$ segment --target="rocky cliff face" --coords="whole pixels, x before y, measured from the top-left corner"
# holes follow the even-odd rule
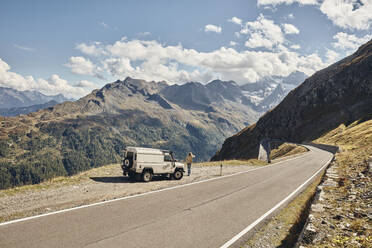
[[[342,123],[348,124],[356,120],[362,120],[370,119],[372,114],[372,41],[370,41],[358,49],[354,54],[316,73],[294,90],[290,92],[280,104],[260,118],[257,123],[244,129],[235,135],[227,139],[224,143],[221,149],[211,160],[220,160],[236,158],[249,158],[257,156],[259,141],[264,138],[273,138],[296,142],[310,141],[333,129]]]

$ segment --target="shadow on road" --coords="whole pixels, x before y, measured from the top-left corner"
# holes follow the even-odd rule
[[[129,177],[119,176],[115,177],[90,177],[90,179],[97,182],[110,183],[140,183],[143,181],[137,181],[129,179]],[[159,176],[154,176],[152,179],[152,181],[157,181],[170,180],[170,178],[166,178]]]
[[[116,177],[89,177],[94,181],[98,182],[111,183],[133,183],[134,181],[129,180],[129,178],[127,177],[120,176]]]

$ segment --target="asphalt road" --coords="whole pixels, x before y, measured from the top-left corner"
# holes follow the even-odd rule
[[[279,203],[299,187],[332,158],[332,154],[312,147],[311,151],[302,156],[270,166],[235,175],[186,186],[106,203],[7,224],[0,225],[0,247],[28,247],[133,247],[220,247]]]

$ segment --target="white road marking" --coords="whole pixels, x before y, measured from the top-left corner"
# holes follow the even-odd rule
[[[6,222],[0,223],[0,226],[3,226],[11,224],[16,223],[47,216],[76,210],[93,206],[101,205],[109,203],[128,199],[138,197],[170,190],[176,189],[193,185],[202,183],[234,176],[241,174],[250,172],[271,167],[286,162],[290,161],[307,156],[311,155],[311,150],[300,156],[295,157],[287,160],[280,161],[276,163],[252,169],[246,171],[238,172],[233,174],[222,176],[217,177],[195,182],[175,186],[158,190],[151,191],[143,193],[130,196],[127,196],[119,198],[101,202],[70,208],[43,214],[27,217]],[[223,160],[221,163],[223,164]]]
[[[292,197],[299,191],[309,182],[325,168],[333,160],[334,156],[332,156],[330,160],[325,163],[321,168],[306,181],[296,189],[284,199],[267,212],[260,217],[255,221],[244,229],[239,233],[219,248],[227,248],[234,244],[234,243],[251,230],[258,224],[281,206],[282,205]]]

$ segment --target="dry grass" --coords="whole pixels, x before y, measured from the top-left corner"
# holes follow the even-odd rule
[[[91,177],[106,175],[111,175],[113,170],[114,171],[116,167],[121,166],[118,164],[110,164],[100,167],[91,169],[72,176],[68,176],[56,177],[46,181],[39,184],[30,185],[26,185],[8,189],[0,190],[0,195],[9,195],[7,196],[14,195],[20,193],[31,192],[39,190],[45,190],[51,188],[58,188],[64,186],[70,185],[77,184],[82,181],[86,180],[86,181],[90,180],[90,176]]]
[[[303,153],[308,151],[308,149],[302,146],[290,143],[285,143],[281,145],[276,149],[273,149],[270,154],[270,158],[273,159],[279,158],[281,157],[285,157],[297,154]]]
[[[339,186],[329,193],[334,197],[327,203],[335,208],[339,209],[340,213],[344,215],[355,213],[355,208],[365,208],[368,200],[360,198],[361,192],[367,192],[371,185],[367,185],[364,187],[359,188],[354,184],[360,182],[355,180],[362,171],[366,169],[366,161],[372,154],[372,119],[364,122],[354,122],[348,126],[342,125],[316,140],[315,142],[339,146],[341,151],[335,155],[335,159],[338,166],[338,172],[340,179],[338,180]],[[320,243],[313,244],[308,247],[371,247],[372,230],[364,229],[370,225],[368,218],[356,218],[350,221],[350,229],[358,235],[355,237],[347,235],[339,228],[327,230],[329,237]],[[340,199],[347,199],[350,195],[352,187],[356,190],[362,191],[357,194],[357,198],[351,203],[344,200],[340,201]],[[324,213],[324,218],[331,213]],[[368,183],[368,180],[364,180],[364,183]],[[357,240],[358,246],[354,245]],[[337,226],[337,222],[334,226]]]
[[[337,128],[328,133],[315,141],[316,142],[339,146],[341,151],[335,155],[335,159],[339,165],[339,173],[341,177],[339,183],[342,187],[339,188],[340,191],[344,191],[346,194],[350,185],[350,179],[347,178],[354,175],[352,174],[354,173],[351,169],[356,166],[364,166],[369,158],[372,154],[372,120],[370,120],[362,123],[355,122],[346,127],[345,125],[341,125]]]
[[[342,152],[336,155],[337,161],[341,164],[348,165],[351,163],[361,162],[367,159],[372,155],[372,119],[361,123],[355,122],[346,127],[344,124],[333,130],[315,141],[315,142],[324,143],[332,145],[336,145],[340,147]]]

